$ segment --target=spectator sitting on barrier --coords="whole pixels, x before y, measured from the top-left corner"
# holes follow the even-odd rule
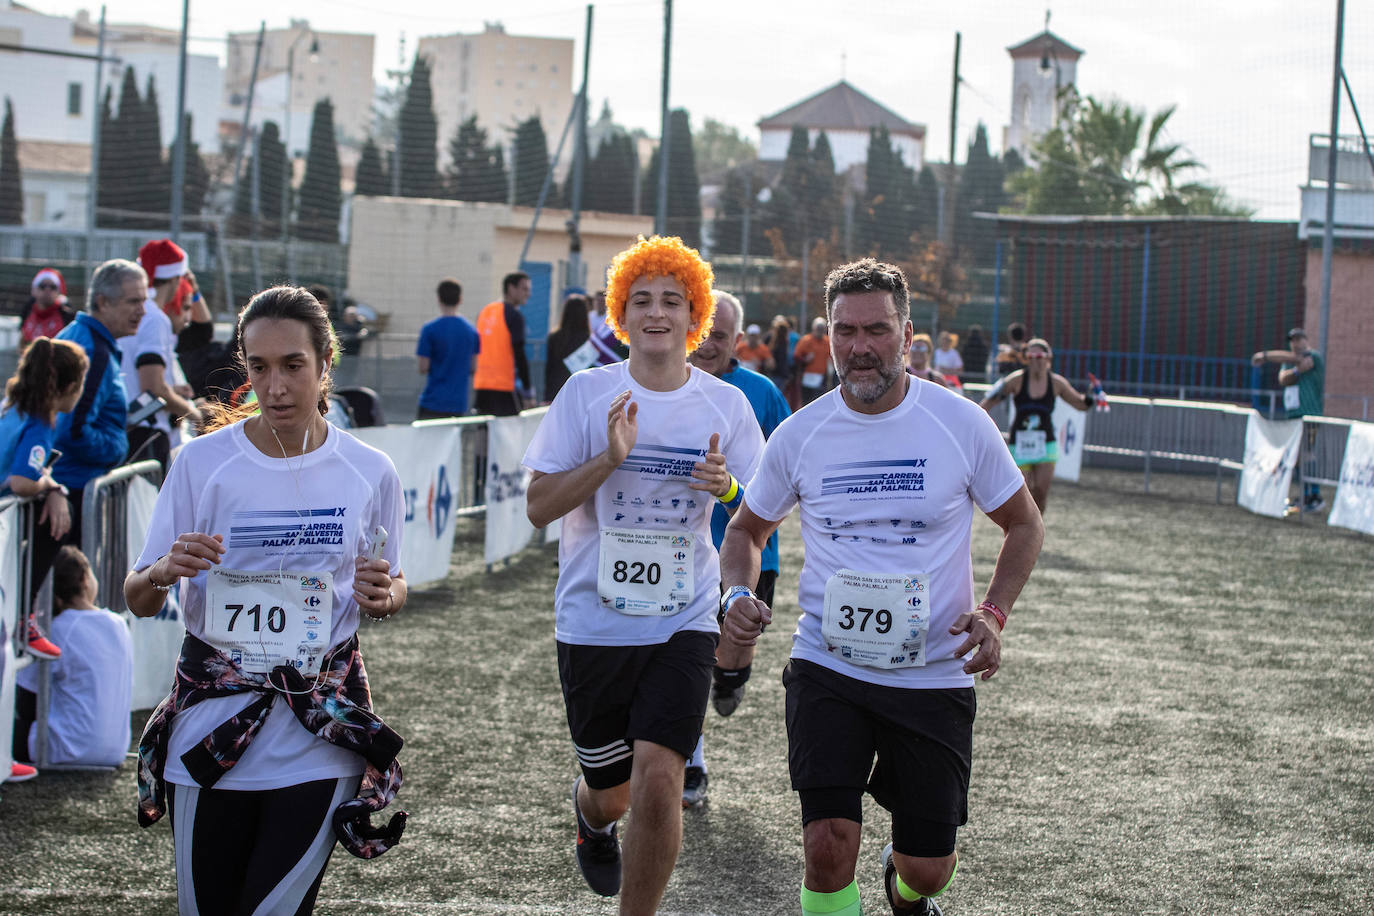
[[[937,348],[932,355],[932,365],[945,379],[949,387],[961,388],[960,374],[964,368],[964,362],[957,348],[958,336],[947,331],[940,331],[937,338]]]
[[[60,272],[54,268],[46,267],[38,271],[31,283],[31,297],[20,315],[21,335],[21,347],[26,347],[39,337],[54,337],[76,317],[68,305],[65,281]]]
[[[130,718],[134,659],[129,627],[121,616],[97,605],[98,583],[85,554],[71,544],[61,548],[53,565],[53,598],[57,611],[52,631],[67,649],[51,667],[51,690],[48,709],[48,761],[55,765],[115,767],[121,763],[130,747]],[[15,760],[31,761],[37,758],[36,696],[42,669],[32,665],[19,672],[12,754]]]
[[[88,365],[86,353],[74,343],[39,336],[21,356],[15,375],[6,383],[3,411],[0,415],[0,464],[8,477],[0,487],[0,496],[12,494],[22,497],[44,497],[37,527],[46,527],[52,541],[62,541],[71,525],[70,510],[65,489],[50,476],[57,414],[70,411],[81,398]],[[27,643],[29,654],[52,660],[60,655],[60,649],[42,633],[32,613],[27,622]],[[48,569],[34,564],[31,579],[40,583]]]

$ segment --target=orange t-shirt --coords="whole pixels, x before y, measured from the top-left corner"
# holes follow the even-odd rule
[[[756,347],[749,347],[747,340],[741,340],[736,348],[735,354],[742,364],[755,371],[763,371],[772,356],[770,348],[761,342]]]
[[[828,335],[819,338],[809,333],[801,338],[793,352],[797,370],[802,374],[803,387],[818,387],[823,384],[831,362],[831,356]],[[813,384],[808,384],[808,375],[818,375],[821,377]]]

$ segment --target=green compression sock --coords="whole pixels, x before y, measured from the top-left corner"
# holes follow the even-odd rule
[[[914,903],[924,896],[910,888],[903,880],[898,872],[895,882],[897,893],[902,900]],[[949,879],[940,890],[928,896],[937,897],[946,892],[957,874],[958,862],[957,856]]]
[[[803,886],[801,890],[801,906],[803,916],[860,916],[861,910],[860,897],[856,881],[852,881],[849,885],[837,892],[825,893],[810,890]]]

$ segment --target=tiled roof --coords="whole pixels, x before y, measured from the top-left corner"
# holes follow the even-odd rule
[[[50,172],[86,175],[90,170],[91,150],[89,144],[40,141],[18,140],[17,149],[21,171]]]
[[[1039,56],[1045,52],[1047,40],[1049,45],[1049,50],[1057,57],[1063,59],[1067,58],[1075,60],[1082,55],[1084,51],[1069,44],[1061,38],[1050,31],[1046,30],[1019,44],[1007,48],[1008,52],[1013,58]]]
[[[891,133],[924,137],[925,126],[908,121],[842,80],[833,86],[759,121],[758,125],[761,129],[778,128],[788,129],[799,125],[809,129],[840,130],[865,130],[885,125]]]

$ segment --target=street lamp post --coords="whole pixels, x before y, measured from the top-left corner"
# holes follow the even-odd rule
[[[291,124],[294,89],[294,54],[296,46],[307,35],[313,36],[310,52],[312,62],[318,60],[319,48],[318,36],[308,27],[293,39],[288,48],[287,84],[285,94],[284,133],[284,143],[286,151],[286,160],[281,191],[281,236],[283,243],[289,243],[290,203],[290,191],[294,173],[294,155],[291,148],[292,143]]]

